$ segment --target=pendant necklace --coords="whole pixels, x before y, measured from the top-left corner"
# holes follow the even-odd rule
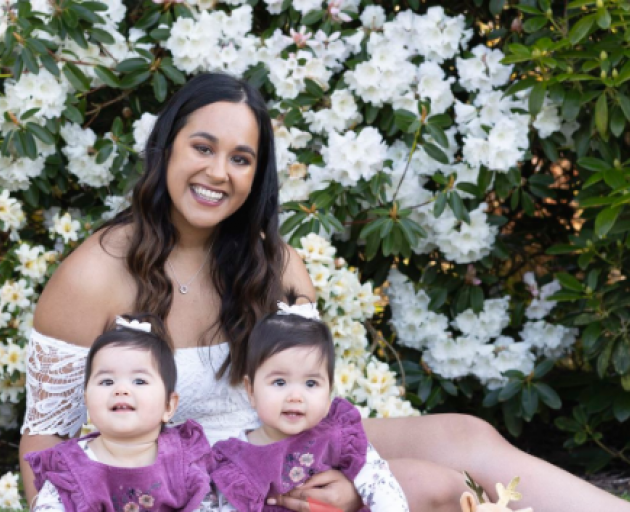
[[[178,285],[179,292],[182,294],[187,294],[189,290],[189,287],[196,278],[206,263],[210,253],[209,250],[204,260],[199,268],[191,278],[187,282],[182,284],[177,277],[174,269],[170,261],[167,258],[167,263]]]

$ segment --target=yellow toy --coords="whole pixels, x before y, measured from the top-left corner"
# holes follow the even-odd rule
[[[482,488],[473,481],[469,474],[465,474],[468,478],[467,485],[475,492],[476,498],[471,492],[464,492],[460,499],[460,504],[463,512],[533,512],[533,509],[530,508],[513,511],[507,507],[510,501],[517,501],[521,499],[522,495],[515,490],[520,480],[518,477],[511,480],[506,489],[501,483],[497,483],[496,488],[499,498],[496,504],[485,502],[487,498]]]

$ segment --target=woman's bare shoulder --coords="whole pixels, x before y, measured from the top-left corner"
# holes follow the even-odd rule
[[[128,227],[119,227],[111,231],[103,238],[103,232],[96,232],[86,240],[61,263],[47,284],[37,304],[34,321],[35,329],[45,335],[83,346],[90,346],[93,341],[113,319],[115,315],[129,311],[134,302],[135,290],[133,280],[128,273],[124,256],[128,242]]]
[[[316,301],[316,292],[309,274],[302,259],[295,249],[289,245],[285,245],[286,262],[283,277],[283,287],[286,289],[292,288],[300,295],[306,296],[312,301]]]

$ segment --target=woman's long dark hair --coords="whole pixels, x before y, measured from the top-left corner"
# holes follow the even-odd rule
[[[126,258],[128,269],[137,286],[135,310],[150,312],[165,320],[170,310],[173,296],[173,287],[165,271],[166,260],[178,241],[178,234],[171,220],[171,200],[167,188],[167,167],[174,139],[186,123],[189,115],[200,108],[216,102],[244,103],[249,106],[257,121],[259,132],[258,162],[250,195],[240,209],[223,221],[211,235],[211,280],[222,300],[217,324],[210,325],[206,334],[213,330],[225,333],[230,350],[230,357],[219,370],[218,375],[223,375],[231,362],[230,382],[235,385],[242,380],[245,370],[248,337],[258,319],[275,309],[276,301],[282,298],[282,275],[286,261],[286,250],[278,232],[278,183],[272,125],[263,99],[258,91],[245,82],[223,74],[201,74],[192,79],[170,99],[158,117],[147,143],[144,161],[144,172],[133,189],[132,205],[103,226],[105,236],[113,227],[131,224],[133,231]],[[200,346],[208,343],[203,339],[199,339]]]

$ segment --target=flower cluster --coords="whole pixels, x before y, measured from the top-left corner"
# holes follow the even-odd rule
[[[562,357],[575,342],[578,330],[549,323],[541,319],[554,309],[555,301],[544,300],[560,286],[555,280],[543,287],[545,298],[534,297],[527,310],[527,318],[540,318],[525,323],[520,333],[521,342],[504,333],[510,322],[510,296],[485,300],[482,311],[476,314],[471,308],[451,318],[445,314],[437,313],[429,309],[430,299],[422,289],[416,290],[414,284],[398,271],[392,270],[389,275],[389,285],[388,294],[392,311],[392,324],[397,334],[399,343],[423,352],[423,361],[436,373],[447,379],[458,379],[472,374],[491,390],[501,386],[508,380],[502,374],[509,370],[518,370],[527,375],[531,372],[538,357],[543,356],[553,358]],[[539,291],[533,274],[527,273],[524,280],[532,290]]]
[[[23,509],[20,497],[18,485],[18,475],[11,472],[9,472],[0,477],[0,509],[7,510],[21,510]]]
[[[297,251],[303,259],[315,286],[322,318],[329,326],[333,335],[337,356],[334,389],[337,395],[347,397],[363,407],[359,409],[366,416],[373,414],[377,416],[406,416],[418,413],[408,402],[400,398],[401,391],[397,383],[395,374],[390,370],[388,365],[375,359],[368,351],[367,331],[361,322],[373,317],[376,303],[380,300],[380,296],[374,294],[370,283],[361,284],[356,272],[348,268],[347,263],[341,258],[335,258],[336,250],[326,239],[312,233],[301,239],[301,247]]]

